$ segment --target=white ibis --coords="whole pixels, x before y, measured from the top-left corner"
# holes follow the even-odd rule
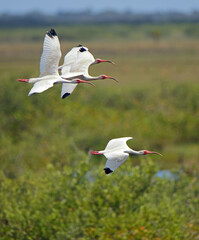
[[[58,65],[61,57],[61,53],[59,40],[56,33],[54,29],[52,29],[46,33],[44,40],[43,47],[43,51],[41,56],[40,65],[40,75],[38,78],[22,79],[18,79],[18,81],[32,83],[34,84],[28,95],[29,96],[36,93],[40,93],[48,89],[57,83],[68,83],[72,84],[87,83],[92,84],[88,82],[80,79],[76,79],[72,81],[66,80],[61,77],[58,73]]]
[[[105,173],[108,174],[112,173],[114,171],[125,162],[129,155],[129,154],[136,155],[159,154],[157,155],[163,156],[159,153],[146,150],[144,150],[136,151],[128,147],[129,146],[125,143],[129,140],[134,138],[130,137],[123,137],[121,138],[116,138],[109,141],[105,149],[106,150],[98,151],[91,151],[90,154],[103,154],[107,159],[104,170],[105,170]]]
[[[77,47],[72,48],[70,52],[67,53],[64,59],[64,64],[58,68],[61,70],[61,76],[65,79],[72,80],[77,78],[83,80],[92,81],[90,80],[108,79],[112,79],[116,81],[118,81],[114,78],[106,75],[102,75],[94,77],[89,75],[88,70],[89,66],[103,62],[106,62],[114,64],[112,61],[100,59],[94,59],[93,55],[89,52],[87,48],[82,46],[81,44]],[[71,94],[77,85],[71,84],[71,85],[62,83],[62,86],[61,97],[64,98]]]

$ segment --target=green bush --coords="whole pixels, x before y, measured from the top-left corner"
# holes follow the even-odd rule
[[[142,161],[141,165],[133,168],[129,162],[125,164],[115,172],[106,176],[102,173],[103,165],[101,164],[92,168],[88,159],[81,159],[77,168],[66,167],[61,171],[59,171],[51,165],[38,175],[30,171],[17,179],[10,179],[1,173],[0,182],[0,220],[1,224],[0,233],[0,239],[21,239],[94,239],[193,239],[198,236],[199,226],[199,214],[197,209],[199,202],[199,194],[198,189],[199,183],[198,179],[183,173],[175,173],[177,178],[163,178],[155,177],[157,169],[152,161]]]

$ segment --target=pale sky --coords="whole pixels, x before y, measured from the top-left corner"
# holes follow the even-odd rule
[[[1,0],[0,9],[0,13],[14,13],[19,14],[29,12],[34,10],[52,14],[61,11],[71,11],[76,12],[84,10],[89,10],[97,12],[107,10],[111,10],[122,11],[131,10],[135,12],[155,12],[159,11],[163,12],[168,11],[178,11],[187,13],[191,12],[195,10],[199,10],[199,0],[163,0],[165,1],[157,0],[110,0],[112,1],[104,0],[59,0],[54,1],[48,0]]]

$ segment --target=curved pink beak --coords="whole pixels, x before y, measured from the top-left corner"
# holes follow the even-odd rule
[[[156,154],[162,156],[163,156],[163,155],[157,152],[150,151],[146,150],[144,150],[144,155],[149,154]]]
[[[112,79],[118,83],[120,82],[116,79],[110,76],[104,75],[102,75],[102,79]]]
[[[120,82],[116,79],[112,77],[109,77],[109,79],[112,79],[118,83]]]
[[[107,62],[108,63],[115,64],[115,63],[109,60],[97,59],[96,58],[96,63]]]
[[[29,79],[18,79],[18,81],[23,82],[24,82],[28,83],[29,81]]]

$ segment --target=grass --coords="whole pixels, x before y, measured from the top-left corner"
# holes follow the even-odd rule
[[[0,160],[1,173],[0,178],[0,220],[3,227],[0,231],[1,239],[193,239],[198,237],[198,216],[197,212],[199,159],[198,136],[199,116],[198,83],[199,41],[196,36],[187,35],[187,29],[195,29],[197,25],[164,25],[166,26],[143,25],[138,27],[128,26],[119,26],[105,27],[105,34],[103,38],[98,38],[102,32],[102,26],[92,27],[87,26],[87,31],[94,32],[94,37],[88,41],[78,33],[78,27],[70,28],[68,34],[74,31],[74,41],[65,41],[67,32],[63,27],[55,28],[60,36],[63,55],[74,45],[84,43],[96,57],[113,60],[117,65],[101,64],[91,67],[90,72],[94,76],[103,73],[117,78],[120,83],[109,80],[95,82],[96,88],[84,85],[78,87],[71,96],[64,100],[60,99],[60,86],[56,86],[41,94],[27,97],[31,85],[17,82],[17,78],[33,77],[39,75],[39,62],[44,32],[49,29],[39,29],[27,30],[27,38],[23,38],[23,29],[1,30],[5,33],[0,38],[0,116]],[[88,156],[89,150],[101,150],[112,137],[133,136],[133,140],[128,142],[129,146],[137,150],[146,149],[161,152],[164,157],[153,156],[153,162],[148,158],[129,158],[122,167],[109,176],[105,176],[103,170],[105,157]],[[160,169],[168,169],[178,173],[178,179],[174,181],[167,179],[154,179],[154,175]],[[152,39],[147,33],[153,30],[164,31],[159,40]],[[89,173],[94,181],[87,178]],[[128,32],[131,27],[132,33]],[[10,40],[6,41],[7,36]]]

